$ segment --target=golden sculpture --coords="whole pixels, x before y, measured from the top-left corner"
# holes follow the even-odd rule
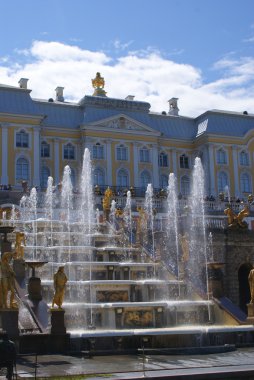
[[[55,303],[58,307],[58,309],[62,309],[62,307],[64,296],[66,284],[68,280],[66,275],[64,271],[64,266],[60,266],[58,269],[58,270],[54,275],[54,286],[55,292],[52,303],[52,308],[54,308]]]
[[[224,214],[227,215],[228,219],[228,227],[231,228],[239,227],[240,228],[247,228],[248,226],[248,225],[243,219],[249,215],[249,210],[247,206],[243,206],[245,207],[237,214],[239,215],[234,214],[233,210],[230,207],[224,210]]]
[[[147,238],[147,221],[148,219],[147,214],[144,209],[140,206],[138,206],[137,209],[139,216],[137,220],[137,243],[139,243],[143,244],[144,240]],[[142,235],[143,233],[143,237]]]
[[[17,308],[17,304],[14,300],[15,292],[15,274],[11,266],[10,265],[10,261],[13,257],[13,254],[10,252],[5,252],[2,256],[0,263],[0,307],[3,308]],[[9,307],[8,305],[8,301],[9,291],[10,292],[10,296]]]
[[[248,278],[250,291],[251,297],[250,303],[252,303],[253,305],[254,301],[254,269],[252,269],[249,274]]]
[[[26,241],[24,232],[17,232],[16,235],[15,250],[15,254],[16,258],[20,258],[23,259],[24,257],[24,248]]]
[[[187,262],[189,259],[189,245],[188,234],[186,233],[183,235],[179,234],[179,241],[181,246],[182,252],[182,260],[183,262]]]
[[[95,89],[94,92],[93,96],[105,96],[106,94],[105,90],[104,89],[105,83],[104,79],[98,71],[96,74],[96,76],[92,81],[93,88]]]
[[[108,187],[105,192],[104,195],[103,202],[102,200],[104,214],[104,218],[105,220],[109,220],[109,216],[113,194],[112,190]]]

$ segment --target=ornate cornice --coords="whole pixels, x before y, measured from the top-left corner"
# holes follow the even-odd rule
[[[126,100],[117,99],[105,97],[95,96],[85,96],[80,102],[79,104],[85,106],[94,106],[110,108],[114,108],[137,111],[142,111],[149,112],[150,107],[151,107],[149,103],[140,101]]]

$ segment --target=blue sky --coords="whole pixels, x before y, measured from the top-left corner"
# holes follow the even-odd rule
[[[83,0],[36,0],[13,0],[0,2],[1,19],[0,28],[1,35],[0,58],[0,83],[16,85],[20,77],[28,77],[32,97],[46,98],[53,97],[56,85],[65,87],[65,100],[76,101],[86,94],[92,94],[91,81],[97,71],[101,71],[105,79],[108,96],[123,98],[129,94],[135,95],[136,99],[149,101],[154,111],[167,110],[167,100],[172,97],[179,97],[180,113],[187,116],[196,116],[200,113],[212,108],[254,112],[254,0],[248,0],[157,0],[95,0],[91,1]]]

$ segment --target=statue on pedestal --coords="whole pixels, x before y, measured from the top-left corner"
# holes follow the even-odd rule
[[[23,232],[17,231],[19,232],[16,232],[15,252],[15,257],[19,259],[23,259],[24,257],[24,252],[25,240],[25,236],[24,232]]]
[[[10,261],[14,255],[10,252],[5,252],[2,256],[0,264],[0,307],[5,309],[10,308],[17,308],[17,304],[14,300],[15,292],[15,274],[11,266],[10,265]],[[9,307],[8,304],[8,297],[10,291],[10,296]]]
[[[249,274],[248,278],[250,291],[251,297],[250,303],[253,304],[254,304],[254,269],[252,269]]]
[[[105,192],[104,195],[103,202],[102,200],[104,216],[105,220],[108,220],[109,218],[109,216],[113,194],[112,190],[108,187]]]
[[[62,305],[64,297],[65,290],[66,284],[68,280],[66,275],[64,271],[64,266],[60,266],[58,269],[58,270],[54,275],[54,286],[55,292],[52,303],[52,308],[54,308],[55,303],[58,307],[58,309],[62,309]]]

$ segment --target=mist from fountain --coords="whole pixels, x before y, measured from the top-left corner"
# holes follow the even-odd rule
[[[50,226],[50,245],[53,246],[53,234],[52,236],[53,230],[53,214],[54,200],[54,196],[53,179],[50,175],[48,178],[47,184],[47,188],[45,196],[45,212],[47,220],[49,220]]]
[[[145,195],[144,211],[145,210],[147,217],[147,218],[148,240],[150,235],[151,246],[152,248],[151,252],[151,256],[154,260],[155,258],[155,250],[154,231],[154,216],[153,197],[153,189],[152,184],[147,184],[147,189]]]
[[[34,262],[37,258],[37,191],[35,187],[33,187],[30,193],[28,203],[30,207],[30,220],[32,221],[32,225],[33,243],[34,247],[33,254],[33,260]]]
[[[127,245],[127,249],[130,245],[131,248],[133,244],[133,230],[132,207],[132,201],[131,192],[129,191],[128,190],[127,195],[126,204],[123,213],[123,219],[125,223],[126,229],[126,234],[128,238]],[[130,257],[125,257],[128,258]]]

